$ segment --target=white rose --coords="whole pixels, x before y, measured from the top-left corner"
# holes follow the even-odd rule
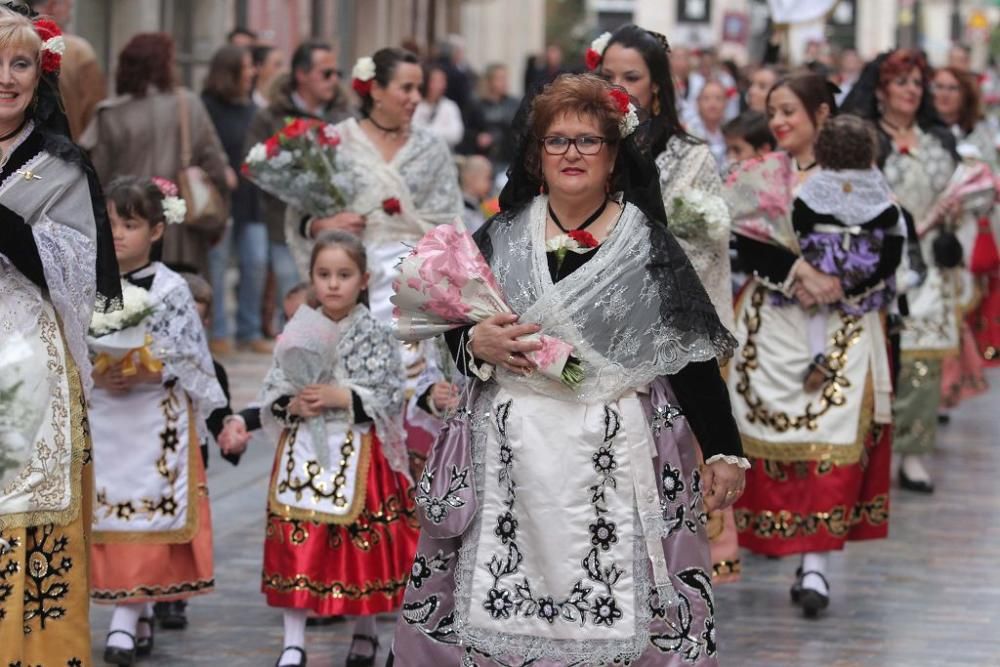
[[[603,54],[607,47],[612,36],[610,32],[604,32],[592,41],[590,48],[599,54]]]
[[[375,77],[376,67],[372,58],[368,57],[360,57],[356,63],[352,71],[352,78],[364,81],[369,81]]]

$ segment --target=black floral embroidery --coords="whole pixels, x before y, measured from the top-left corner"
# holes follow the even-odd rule
[[[685,413],[678,407],[674,406],[667,402],[665,405],[653,408],[653,412],[650,426],[655,437],[659,437],[664,427],[672,430],[674,420],[680,418]]]
[[[591,532],[591,541],[594,546],[598,546],[603,551],[610,551],[611,545],[618,542],[618,538],[616,534],[616,523],[608,522],[602,517],[597,519],[596,523],[592,523],[589,527]]]
[[[609,447],[601,447],[592,457],[595,469],[599,474],[604,475],[612,473],[617,467],[617,463]]]
[[[546,621],[552,625],[559,615],[559,609],[558,607],[551,597],[544,597],[538,600],[538,617]]]
[[[594,618],[594,622],[598,625],[605,625],[610,627],[616,621],[622,617],[622,611],[619,609],[615,600],[612,596],[601,596],[597,597],[591,610]]]
[[[516,537],[516,532],[518,523],[509,510],[498,517],[497,526],[494,531],[494,534],[501,539],[502,544],[506,545]]]
[[[73,658],[67,661],[67,667],[82,667],[82,661],[78,658]]]
[[[169,452],[176,453],[179,442],[179,436],[176,428],[168,427],[163,430],[160,435],[161,440],[161,444],[164,450]]]
[[[717,652],[714,617],[714,602],[710,576],[700,568],[689,568],[675,574],[683,588],[677,586],[678,604],[669,610],[676,615],[668,619],[668,610],[660,602],[658,598],[649,600],[653,617],[665,619],[669,632],[650,635],[650,642],[663,653],[679,653],[686,662],[697,662],[703,657],[714,657]],[[695,626],[691,598],[685,591],[695,591],[705,605],[706,617],[701,631]]]
[[[514,606],[511,596],[510,591],[496,588],[488,590],[487,599],[484,604],[485,609],[489,612],[494,619],[508,619]]]
[[[425,467],[416,491],[415,500],[416,504],[424,510],[425,518],[437,526],[444,521],[451,509],[457,509],[466,506],[466,500],[460,492],[470,489],[468,468],[459,469],[453,465],[450,471],[448,487],[443,496],[432,496],[434,473],[430,468]]]
[[[13,592],[13,584],[8,581],[20,571],[20,566],[17,560],[11,559],[4,565],[0,566],[0,621],[6,617],[6,611],[2,604],[7,601]],[[7,537],[6,541],[10,547],[0,546],[0,557],[11,555],[20,544],[20,540],[16,537]],[[4,537],[1,532],[0,537]]]
[[[131,501],[116,504],[116,514],[119,519],[129,520],[135,512],[135,509]]]
[[[415,589],[420,589],[425,581],[432,576],[435,572],[440,573],[447,571],[450,562],[454,554],[445,555],[444,550],[439,550],[436,555],[429,558],[419,553],[416,554],[413,565],[411,569],[410,581]]]
[[[671,501],[675,501],[678,494],[684,490],[685,486],[682,480],[682,473],[680,469],[674,468],[667,462],[663,467],[661,474],[661,479],[664,496]]]
[[[65,580],[74,566],[73,559],[65,555],[69,545],[69,540],[65,535],[54,536],[55,528],[51,523],[40,527],[28,529],[25,557],[27,577],[25,581],[23,621],[27,632],[32,622],[37,620],[40,628],[44,630],[47,621],[62,619],[66,615],[66,609],[62,604],[70,590],[70,584]]]

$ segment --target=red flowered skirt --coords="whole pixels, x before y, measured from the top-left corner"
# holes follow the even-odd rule
[[[364,509],[355,522],[346,526],[285,518],[268,511],[264,552],[262,590],[270,606],[287,608],[308,609],[321,616],[346,615],[367,615],[394,611],[400,608],[419,538],[411,487],[406,478],[392,470],[382,452],[380,444],[376,438],[372,444]]]
[[[854,464],[837,466],[826,462],[807,461],[790,463],[756,459],[747,473],[745,492],[734,507],[740,546],[763,555],[776,556],[842,549],[848,540],[854,541],[885,538],[888,534],[890,472],[891,458],[891,427],[876,426],[866,440],[861,460]]]
[[[969,315],[968,320],[976,340],[978,349],[987,366],[1000,366],[1000,271],[994,271],[991,275],[980,277],[982,293],[982,297],[976,309]]]

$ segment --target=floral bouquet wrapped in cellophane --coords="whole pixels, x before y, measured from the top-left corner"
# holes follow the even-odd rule
[[[775,152],[741,162],[726,177],[722,195],[731,215],[733,232],[742,236],[788,249],[799,256],[801,252],[791,217],[794,198],[795,175],[789,155],[779,152]]]
[[[243,175],[270,195],[307,214],[318,217],[331,215],[344,209],[354,189],[349,170],[339,167],[336,150],[342,139],[333,125],[317,120],[299,118],[291,121],[276,134],[251,148],[241,169]]]
[[[90,323],[87,341],[90,349],[96,356],[94,360],[94,371],[99,374],[106,372],[112,365],[121,364],[124,376],[135,375],[140,364],[153,373],[162,369],[162,363],[156,359],[150,349],[152,339],[144,322],[155,311],[148,291],[126,281],[122,281],[123,309],[107,313],[95,312]]]
[[[391,302],[396,306],[397,334],[403,341],[415,341],[430,338],[459,327],[479,323],[495,315],[512,313],[490,268],[470,235],[448,224],[435,227],[421,239],[411,253],[400,262],[400,273]],[[525,355],[535,364],[542,375],[573,388],[584,379],[579,361],[572,356],[573,347],[561,340],[540,333],[526,338],[541,341],[542,349]]]

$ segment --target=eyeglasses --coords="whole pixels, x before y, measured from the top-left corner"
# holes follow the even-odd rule
[[[600,152],[602,147],[606,142],[606,138],[598,136],[586,135],[573,138],[555,135],[543,137],[541,143],[544,149],[547,154],[557,156],[566,154],[571,146],[575,146],[578,152],[582,155],[595,155]]]
[[[338,69],[332,69],[326,69],[321,71],[321,74],[324,79],[329,79],[335,76],[340,77],[342,72]]]

